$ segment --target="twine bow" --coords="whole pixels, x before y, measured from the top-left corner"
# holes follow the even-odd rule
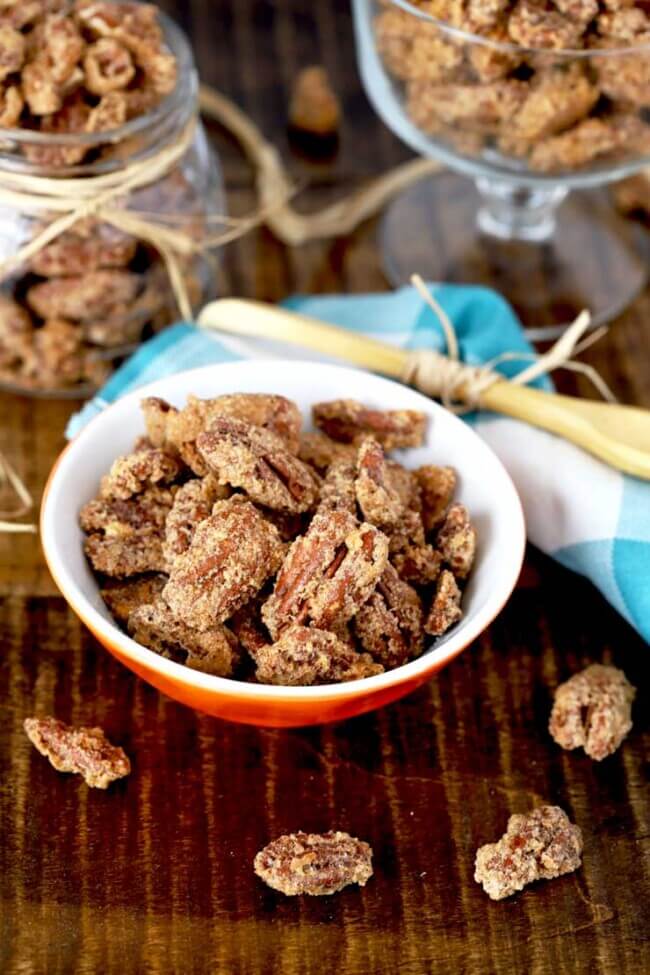
[[[480,366],[467,365],[460,360],[458,341],[453,324],[436,299],[432,296],[419,275],[413,275],[410,281],[435,314],[443,330],[447,347],[447,355],[428,349],[412,350],[408,354],[401,377],[402,382],[415,386],[428,396],[439,399],[449,409],[458,414],[469,412],[480,406],[481,394],[495,382],[504,380],[504,375],[495,371],[496,366],[507,361],[523,360],[532,363],[507,381],[519,385],[524,385],[558,368],[563,368],[586,375],[607,402],[616,402],[615,396],[595,368],[586,363],[575,361],[572,357],[588,348],[606,333],[606,327],[601,327],[583,340],[583,335],[590,325],[591,317],[587,310],[583,310],[552,347],[543,354],[512,352],[502,353]]]
[[[162,257],[180,314],[187,322],[193,319],[191,303],[182,271],[182,259],[221,245],[245,233],[265,217],[261,210],[248,218],[229,218],[222,214],[202,214],[201,219],[207,227],[218,225],[226,228],[218,233],[204,233],[198,238],[182,227],[196,219],[196,214],[183,215],[145,212],[129,207],[128,198],[133,191],[156,182],[170,172],[191,146],[197,122],[195,115],[174,140],[145,158],[132,161],[114,172],[91,176],[56,179],[10,171],[0,171],[0,206],[31,216],[59,214],[29,241],[0,263],[0,278],[5,277],[74,225],[90,217],[150,244]]]

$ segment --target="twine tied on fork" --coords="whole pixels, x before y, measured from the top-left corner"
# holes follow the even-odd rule
[[[516,385],[524,385],[559,368],[563,368],[586,375],[604,399],[609,402],[616,402],[615,396],[595,368],[572,358],[592,345],[606,333],[607,329],[604,325],[585,338],[584,334],[591,324],[591,316],[587,310],[583,311],[548,351],[542,354],[513,352],[504,352],[478,367],[463,363],[460,358],[458,341],[454,326],[444,310],[432,295],[419,275],[412,275],[411,282],[440,323],[447,346],[447,355],[428,349],[412,350],[408,352],[401,377],[402,382],[414,386],[429,396],[440,400],[445,407],[458,414],[469,412],[479,407],[481,395],[492,384],[505,379],[504,375],[495,371],[495,366],[507,361],[523,360],[532,363],[507,381]]]

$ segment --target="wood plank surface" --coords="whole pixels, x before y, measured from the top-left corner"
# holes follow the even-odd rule
[[[377,973],[468,975],[645,975],[650,969],[649,649],[588,583],[530,550],[519,586],[503,613],[480,639],[424,689],[384,710],[331,727],[280,731],[234,726],[193,712],[158,694],[108,656],[68,609],[44,567],[37,536],[0,536],[0,971],[12,975],[219,973],[225,975],[373,975]],[[241,102],[279,146],[297,178],[308,184],[305,207],[330,201],[409,154],[374,116],[357,79],[348,0],[181,1],[162,4],[192,36],[202,76]],[[293,292],[383,290],[385,286],[372,221],[348,238],[287,250],[262,228],[230,247],[223,258],[230,293],[275,300]],[[503,833],[508,815],[544,801],[558,803],[584,829],[584,867],[573,875],[535,887],[506,902],[492,903],[472,879],[475,849]],[[264,887],[251,872],[254,852],[282,831],[342,828],[369,841],[375,850],[375,875],[365,888],[322,899],[286,899]],[[546,729],[553,687],[593,660],[617,663],[639,689],[633,732],[619,753],[600,764],[556,748]],[[104,794],[56,772],[31,747],[21,728],[26,715],[48,712],[75,723],[98,724],[133,757],[133,774]],[[340,150],[331,162],[314,164],[292,153],[284,128],[289,85],[298,67],[316,61],[329,67],[345,106]],[[0,395],[0,444],[38,500],[74,404]],[[649,292],[613,324],[608,336],[587,354],[623,400],[650,407]],[[248,213],[255,205],[250,172],[233,144],[215,129],[210,131],[222,159],[232,213]],[[589,392],[582,378],[561,380],[565,390]]]

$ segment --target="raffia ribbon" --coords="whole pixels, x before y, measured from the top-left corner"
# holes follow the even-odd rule
[[[615,396],[595,368],[572,358],[599,340],[607,331],[606,326],[597,329],[584,339],[584,334],[591,324],[591,315],[584,309],[548,351],[540,355],[533,353],[504,352],[481,366],[472,366],[461,361],[456,333],[452,322],[428,289],[419,275],[413,275],[410,280],[427,305],[433,310],[441,325],[447,345],[447,355],[429,349],[413,350],[409,352],[401,378],[402,382],[416,387],[429,396],[439,399],[448,409],[460,414],[479,408],[481,394],[495,382],[504,380],[504,375],[495,371],[496,365],[508,361],[525,360],[531,363],[508,381],[517,385],[525,385],[544,375],[560,368],[585,374],[607,402],[616,402]]]

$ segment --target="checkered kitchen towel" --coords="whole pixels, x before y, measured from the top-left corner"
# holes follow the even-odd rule
[[[515,482],[523,503],[530,541],[564,565],[588,577],[619,612],[650,642],[650,484],[621,474],[561,439],[508,418],[482,413],[467,418],[500,457]],[[142,346],[113,376],[100,393],[71,420],[67,433],[70,438],[95,414],[124,394],[144,384],[185,369],[248,357],[305,358],[296,348],[270,342],[210,334],[181,323],[160,334]],[[325,321],[358,331],[405,348],[444,348],[440,328],[435,316],[414,289],[406,288],[393,293],[349,296],[298,297],[288,300],[287,306]],[[532,351],[512,310],[497,294],[482,288],[444,285],[430,287],[456,327],[462,357],[469,365],[482,363],[505,351]],[[500,367],[506,375],[517,371],[522,366],[508,363]]]

